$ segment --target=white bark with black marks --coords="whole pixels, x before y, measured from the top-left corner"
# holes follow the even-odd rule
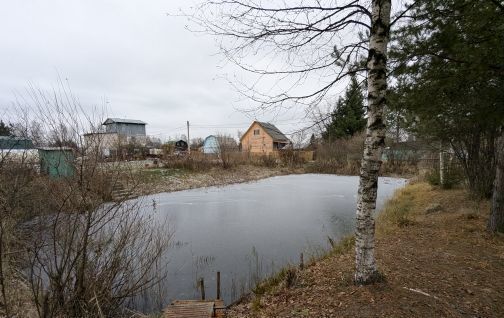
[[[375,224],[373,213],[376,207],[376,201],[378,185],[378,176],[381,163],[381,157],[384,146],[385,134],[385,126],[383,113],[386,102],[387,78],[386,72],[387,56],[387,46],[389,39],[391,4],[391,0],[372,0],[372,20],[367,67],[368,67],[368,117],[364,150],[360,173],[360,180],[358,193],[355,238],[356,236],[356,263],[355,282],[359,284],[369,284],[379,278],[374,252],[375,248]]]

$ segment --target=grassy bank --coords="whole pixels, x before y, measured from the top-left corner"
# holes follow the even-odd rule
[[[504,244],[504,238],[491,236],[484,230],[489,209],[488,201],[472,201],[464,189],[441,190],[424,183],[416,183],[399,190],[387,204],[377,218],[377,258],[380,270],[385,276],[384,282],[370,286],[354,286],[353,281],[354,257],[351,239],[339,245],[335,251],[301,271],[296,271],[294,280],[287,285],[285,273],[264,288],[260,296],[232,307],[230,317],[474,317],[504,317],[504,309],[500,304],[504,302]]]

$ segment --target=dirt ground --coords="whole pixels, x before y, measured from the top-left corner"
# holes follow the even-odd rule
[[[441,190],[424,183],[417,183],[400,190],[377,219],[377,258],[379,269],[385,276],[384,282],[369,286],[354,286],[352,279],[354,262],[353,247],[340,254],[335,253],[298,272],[297,280],[292,288],[278,287],[269,293],[261,296],[250,296],[246,301],[233,307],[229,317],[504,317],[504,236],[490,236],[485,230],[486,222],[489,209],[488,202],[473,202],[464,190]]]

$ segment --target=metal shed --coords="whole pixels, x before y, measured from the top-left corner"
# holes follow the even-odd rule
[[[236,142],[236,140],[231,137],[227,136],[219,136],[211,135],[206,137],[204,141],[202,149],[203,149],[203,153],[208,154],[214,154],[218,155],[225,151],[228,152],[234,151],[238,151],[238,145]]]
[[[117,133],[122,135],[131,136],[146,136],[146,123],[140,120],[127,119],[115,118],[108,118],[103,124],[106,128],[106,133]]]
[[[67,177],[72,177],[75,173],[75,167],[74,165],[75,157],[71,148],[65,147],[41,147],[43,148],[38,148],[38,150],[40,161],[40,172],[46,174],[52,178]]]
[[[179,140],[175,142],[175,151],[181,152],[189,150],[188,149],[188,143],[186,141],[182,140]]]
[[[203,144],[203,153],[206,154],[219,154],[219,142],[216,136],[212,135],[209,135],[211,136],[206,137]]]

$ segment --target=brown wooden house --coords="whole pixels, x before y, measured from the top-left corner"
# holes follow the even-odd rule
[[[269,123],[254,121],[245,133],[240,139],[242,152],[248,152],[252,154],[265,155],[269,155],[291,144],[290,140],[275,126]]]

